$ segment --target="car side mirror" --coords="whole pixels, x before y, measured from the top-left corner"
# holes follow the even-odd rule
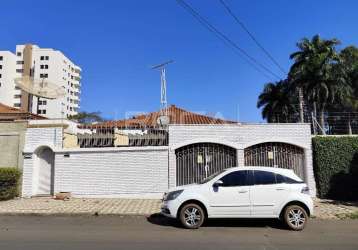
[[[216,188],[223,185],[223,181],[222,180],[218,180],[214,182],[213,187],[217,187]]]

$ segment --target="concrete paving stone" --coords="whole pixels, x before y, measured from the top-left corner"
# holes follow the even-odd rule
[[[0,202],[0,214],[66,214],[92,214],[97,213],[103,215],[147,215],[159,213],[160,209],[160,200],[152,199],[130,199],[92,198],[88,199],[82,198],[72,198],[67,201],[55,200],[51,198],[41,198],[21,199],[22,198]],[[315,217],[323,219],[338,219],[340,215],[354,212],[358,212],[358,203],[339,202],[330,200],[314,199],[315,203]]]

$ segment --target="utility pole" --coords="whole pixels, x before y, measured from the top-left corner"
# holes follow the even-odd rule
[[[161,111],[161,116],[164,117],[168,117],[167,104],[167,100],[166,81],[166,71],[165,69],[166,65],[167,65],[174,62],[175,61],[171,60],[169,61],[168,61],[158,65],[152,67],[152,69],[158,69],[160,70],[161,84],[161,101],[160,99],[161,105],[160,109]],[[167,119],[169,118],[164,118]]]

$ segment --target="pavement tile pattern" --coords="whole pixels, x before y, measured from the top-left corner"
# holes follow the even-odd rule
[[[132,199],[90,198],[72,198],[66,201],[59,200],[55,200],[51,198],[40,198],[22,199],[21,198],[12,200],[0,202],[0,214],[34,214],[53,215],[57,214],[80,215],[92,215],[96,214],[101,215],[149,215],[157,213],[160,211],[160,200],[154,199]],[[328,200],[315,199],[315,217],[322,219],[338,219],[340,215],[354,212],[358,212],[358,203],[347,203]]]
[[[73,198],[66,201],[60,200],[56,200],[49,198],[32,198],[30,199],[19,199],[0,202],[0,214],[85,214],[120,215],[148,215],[156,213],[160,210],[160,200],[142,199],[95,199]]]

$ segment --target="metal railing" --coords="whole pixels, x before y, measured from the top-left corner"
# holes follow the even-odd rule
[[[92,129],[91,128],[90,133],[77,134],[78,141],[78,145],[82,148],[107,147],[118,147],[141,146],[164,146],[168,145],[168,134],[167,130],[159,128],[141,129],[120,129],[112,127],[102,127],[98,128]]]

